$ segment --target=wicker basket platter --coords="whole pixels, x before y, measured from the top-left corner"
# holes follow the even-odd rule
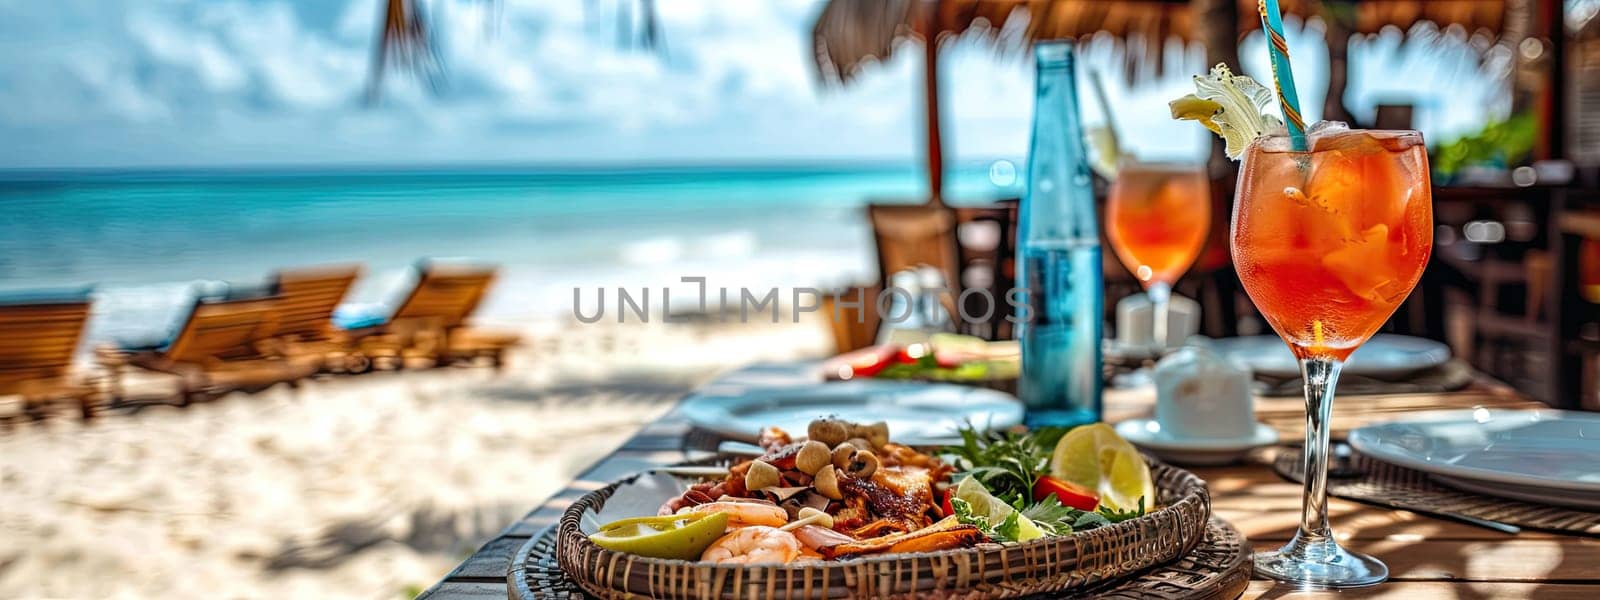
[[[1080,591],[1183,557],[1200,544],[1206,533],[1211,506],[1205,483],[1192,473],[1149,459],[1160,508],[1140,518],[1070,535],[1008,545],[986,543],[970,548],[927,553],[880,555],[846,560],[775,565],[729,565],[649,558],[609,551],[589,541],[583,526],[621,517],[655,513],[640,511],[682,484],[657,471],[631,476],[581,497],[566,510],[556,528],[556,559],[562,570],[589,594],[602,598],[645,598],[711,600],[783,598],[984,598],[1017,597],[1043,593],[1067,594]],[[714,467],[733,463],[739,457],[719,456],[683,464]]]

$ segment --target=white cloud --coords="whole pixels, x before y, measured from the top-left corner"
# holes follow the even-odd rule
[[[51,2],[13,2],[0,26],[0,133],[0,167],[123,164],[499,161],[688,161],[871,157],[909,159],[921,155],[921,54],[912,46],[843,89],[818,90],[811,71],[810,26],[819,0],[658,2],[666,50],[661,55],[617,46],[617,0],[427,0],[446,73],[438,94],[401,73],[390,73],[379,108],[361,106],[381,0],[214,0],[60,0]],[[1026,150],[1032,107],[1032,72],[1027,56],[996,59],[983,45],[959,44],[945,52],[942,73],[947,141],[952,157],[1020,156]],[[1207,142],[1197,129],[1165,119],[1165,102],[1186,88],[1185,72],[1204,68],[1197,60],[1166,79],[1128,89],[1118,76],[1106,78],[1125,138],[1133,146],[1196,155]],[[1316,41],[1295,40],[1303,95],[1319,99],[1325,59],[1299,49]],[[1414,88],[1353,88],[1361,96],[1415,92]],[[1096,49],[1081,64],[1110,66],[1116,57]],[[1086,93],[1083,112],[1090,124],[1105,120]]]

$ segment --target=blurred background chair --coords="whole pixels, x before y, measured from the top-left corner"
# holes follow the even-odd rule
[[[380,324],[355,332],[360,337],[357,345],[362,353],[374,359],[382,359],[399,368],[409,358],[427,359],[439,366],[456,361],[488,358],[496,368],[503,366],[505,351],[520,342],[520,335],[514,332],[472,326],[467,322],[482,300],[493,281],[497,270],[494,266],[450,263],[424,260],[416,265],[416,281],[406,297],[389,317]]]
[[[335,326],[332,319],[333,314],[362,270],[361,266],[352,264],[281,270],[271,276],[267,285],[279,298],[277,309],[278,319],[275,334],[284,344],[284,352],[287,356],[318,360],[320,370],[359,372],[366,370],[368,360],[354,349],[354,342],[348,332]]]
[[[20,396],[25,412],[36,417],[42,416],[50,404],[58,400],[76,400],[84,419],[92,418],[94,389],[72,374],[73,360],[90,312],[89,287],[71,290],[11,292],[0,296],[0,396]]]
[[[876,285],[848,287],[831,291],[823,295],[819,311],[830,325],[837,353],[842,354],[875,344],[881,320],[875,302],[880,290]]]
[[[197,300],[170,340],[152,347],[122,349],[120,364],[107,365],[117,374],[123,364],[176,376],[179,382],[179,405],[187,405],[193,401],[235,390],[258,391],[283,382],[292,385],[316,372],[321,360],[285,357],[276,338],[279,297],[251,291],[232,291],[222,298]]]
[[[1004,318],[1013,312],[1004,295],[1014,287],[1015,269],[1016,228],[1019,200],[1003,199],[992,204],[981,206],[959,207],[954,209],[957,223],[955,231],[959,261],[959,288],[956,300],[959,312],[957,321],[959,332],[989,340],[1009,339],[1012,334],[1011,322]],[[984,293],[966,294],[970,289]]]

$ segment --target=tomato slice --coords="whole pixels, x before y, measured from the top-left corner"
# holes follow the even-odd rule
[[[1098,495],[1093,491],[1073,483],[1046,476],[1041,476],[1036,481],[1033,488],[1033,499],[1039,502],[1054,494],[1062,505],[1087,511],[1095,510],[1099,503]]]
[[[840,355],[828,361],[828,369],[836,369],[843,370],[847,373],[839,376],[844,379],[863,377],[872,377],[894,362],[900,353],[899,347],[891,345],[877,345],[863,348]]]
[[[946,490],[941,493],[941,497],[939,506],[943,511],[943,516],[950,516],[955,514],[951,500],[954,495],[954,490]]]

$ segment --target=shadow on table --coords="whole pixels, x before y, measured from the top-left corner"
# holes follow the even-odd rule
[[[1570,597],[1571,587],[1561,591],[1539,579],[1567,580],[1560,574],[1581,572],[1585,568],[1580,557],[1569,556],[1562,548],[1557,538],[1532,538],[1484,530],[1481,537],[1466,539],[1452,536],[1444,539],[1428,539],[1425,528],[1437,522],[1424,518],[1363,526],[1339,526],[1340,519],[1334,518],[1335,531],[1350,534],[1350,540],[1340,542],[1349,548],[1371,554],[1384,561],[1391,569],[1391,583],[1375,587],[1341,591],[1307,590],[1291,584],[1278,583],[1258,597],[1265,599],[1290,598],[1304,592],[1337,593],[1340,597],[1361,598],[1396,594],[1390,584],[1400,582],[1436,582],[1461,584],[1450,587],[1450,593],[1459,600],[1489,599],[1507,596],[1508,589],[1493,589],[1497,583],[1523,584],[1530,587],[1515,592],[1516,596],[1531,598]],[[1532,554],[1524,548],[1490,554],[1489,544],[1512,540],[1549,543],[1552,550],[1561,556],[1542,573],[1527,573],[1517,576],[1474,573],[1474,561],[1503,561],[1526,565],[1534,561],[1545,562],[1550,558],[1543,553]],[[1294,534],[1296,526],[1256,532],[1255,551],[1269,550],[1277,547]],[[1410,597],[1403,592],[1392,597]]]

